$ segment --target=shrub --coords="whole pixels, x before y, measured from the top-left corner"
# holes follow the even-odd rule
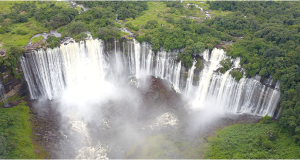
[[[145,29],[153,29],[158,27],[158,21],[156,20],[150,20],[149,22],[148,20],[145,26]]]
[[[78,21],[80,22],[72,22],[72,23],[68,25],[67,29],[68,33],[72,35],[74,34],[78,34],[82,32],[86,31],[86,27],[85,23]]]
[[[222,73],[224,73],[230,68],[231,64],[231,59],[230,58],[226,58],[226,59],[220,61],[220,64],[222,67],[220,71]]]
[[[16,31],[17,34],[22,35],[26,35],[28,33],[25,31],[20,29]]]
[[[242,73],[239,71],[232,71],[231,74],[232,77],[235,78],[236,81],[238,81],[243,77],[243,73]]]
[[[266,114],[263,118],[262,116],[262,121],[261,119],[260,123],[266,124],[271,122],[272,117],[268,116],[268,114]]]
[[[0,34],[4,34],[5,32],[5,30],[1,28],[0,29]]]
[[[22,14],[17,16],[15,21],[18,23],[23,23],[28,22],[28,17],[26,15]]]

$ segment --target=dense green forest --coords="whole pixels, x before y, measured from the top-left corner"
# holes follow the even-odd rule
[[[219,44],[221,40],[224,41],[236,41],[233,45],[226,47],[227,55],[233,58],[241,57],[241,64],[245,71],[247,77],[255,76],[257,74],[264,78],[272,76],[274,80],[280,80],[281,100],[280,105],[283,109],[278,125],[282,127],[283,131],[287,132],[294,138],[295,142],[300,143],[300,46],[298,46],[300,41],[300,10],[300,3],[296,2],[207,2],[210,10],[231,11],[225,15],[219,15],[199,23],[193,19],[182,17],[172,17],[171,12],[183,14],[185,10],[194,10],[191,8],[184,9],[183,4],[176,2],[164,2],[172,9],[167,11],[169,15],[163,17],[162,22],[167,22],[163,25],[155,25],[160,23],[153,20],[145,22],[144,28],[149,28],[138,36],[138,40],[151,42],[154,52],[162,47],[166,50],[184,48],[183,52],[179,54],[179,57],[186,66],[191,66],[193,55],[198,54],[205,48],[212,49],[215,44]],[[223,73],[231,67],[230,59],[227,59],[220,63],[224,66],[221,70]],[[243,75],[238,71],[231,73],[238,81]],[[142,30],[143,24],[138,28],[137,26],[129,25],[131,29],[137,28]]]
[[[274,80],[280,80],[281,102],[282,112],[277,124],[278,128],[272,127],[286,136],[292,137],[294,141],[300,145],[300,28],[300,2],[213,2],[209,1],[205,3],[191,2],[211,11],[212,19],[205,19],[205,14],[192,6],[186,6],[187,2],[182,3],[178,2],[90,2],[81,1],[76,3],[82,4],[90,9],[79,14],[80,8],[71,6],[68,2],[36,2],[0,2],[0,49],[5,51],[6,57],[0,57],[0,65],[17,78],[21,78],[16,69],[19,58],[26,50],[22,49],[33,35],[55,29],[64,36],[60,38],[50,36],[44,44],[52,48],[60,45],[60,40],[64,37],[70,36],[77,40],[82,40],[87,36],[86,31],[91,32],[92,36],[106,41],[126,37],[126,33],[121,32],[119,28],[126,27],[134,33],[138,41],[145,41],[150,42],[155,53],[160,49],[170,50],[183,49],[178,56],[185,66],[191,66],[194,57],[200,54],[206,49],[212,50],[214,46],[224,41],[233,41],[234,45],[224,46],[229,58],[221,62],[222,67],[221,72],[226,72],[231,66],[231,58],[241,57],[241,63],[247,77],[259,75],[264,79],[272,76]],[[235,71],[230,74],[238,81],[242,76],[241,71]],[[242,158],[238,154],[223,158]],[[10,154],[0,149],[0,153],[5,153],[6,157]],[[201,60],[197,61],[197,68],[201,66]],[[5,135],[0,135],[0,141],[4,139]],[[32,42],[41,42],[40,38]]]
[[[122,27],[120,23],[115,23],[116,18],[123,20],[127,18],[134,18],[141,14],[148,7],[146,2],[129,2],[131,3],[123,2],[101,2],[93,1],[95,2],[88,1],[90,2],[81,1],[76,3],[78,3],[90,8],[90,9],[86,11],[81,13],[80,15],[76,16],[75,21],[74,21],[66,26],[59,29],[58,31],[62,33],[65,36],[71,36],[78,40],[85,38],[86,35],[82,32],[86,31],[90,31],[93,37],[97,37],[102,39],[106,41],[114,38],[119,39],[124,33],[117,29]]]
[[[234,57],[241,56],[241,64],[245,70],[247,76],[253,76],[258,74],[264,78],[271,75],[274,79],[280,81],[281,99],[280,105],[283,109],[281,116],[278,123],[284,130],[294,137],[295,141],[300,144],[300,67],[300,48],[299,44],[300,38],[300,27],[299,29],[300,21],[300,3],[296,2],[211,2],[210,5],[211,9],[217,9],[233,11],[234,14],[222,17],[218,17],[206,23],[220,31],[223,31],[234,36],[244,36],[243,40],[237,42],[233,45],[226,49],[228,55]]]
[[[212,159],[291,159],[300,156],[300,146],[294,142],[286,133],[280,132],[280,128],[276,124],[276,122],[268,121],[261,121],[260,123],[252,124],[241,124],[229,126],[223,129],[216,132],[215,136],[207,138],[210,144],[206,153],[205,158]]]

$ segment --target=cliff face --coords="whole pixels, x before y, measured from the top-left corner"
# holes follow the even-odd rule
[[[11,72],[12,71],[7,70],[7,68],[3,65],[0,66],[0,70],[1,74],[0,75],[0,79],[4,87],[5,91],[5,96],[7,99],[11,99],[13,96],[20,97],[27,96],[29,93],[28,89],[27,84],[24,77],[20,63],[19,62],[16,69],[18,74],[21,75],[21,78],[19,79],[14,76]],[[1,99],[0,99],[1,102],[3,100]],[[9,102],[10,104],[10,101]]]

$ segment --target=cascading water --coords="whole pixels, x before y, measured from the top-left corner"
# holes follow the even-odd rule
[[[260,77],[248,78],[244,77],[238,82],[229,75],[232,69],[240,68],[239,59],[236,59],[232,68],[223,75],[216,70],[220,67],[220,61],[226,58],[224,50],[218,49],[213,49],[211,55],[207,49],[202,55],[204,62],[204,68],[199,75],[198,85],[194,86],[194,73],[196,61],[195,60],[186,77],[184,72],[185,68],[177,58],[177,52],[170,52],[160,51],[156,54],[153,53],[151,47],[145,43],[141,44],[135,40],[133,42],[123,42],[122,47],[115,43],[113,51],[104,52],[105,45],[99,40],[88,40],[84,42],[69,44],[53,49],[34,51],[27,53],[22,57],[21,62],[25,77],[29,87],[31,98],[45,97],[51,100],[60,96],[63,91],[67,88],[80,88],[88,92],[88,87],[96,88],[101,89],[101,82],[108,81],[109,77],[119,75],[126,77],[135,75],[138,79],[146,75],[152,75],[158,78],[168,80],[179,93],[193,95],[190,99],[190,108],[203,108],[209,103],[220,109],[235,113],[244,113],[262,116],[266,114],[273,117],[280,96],[279,87],[279,81],[274,89],[269,86],[273,85],[271,80],[267,85],[260,84]],[[111,57],[110,53],[115,54]]]
[[[233,69],[240,68],[239,61],[241,60],[238,58],[234,61],[233,67],[224,74],[219,73],[214,71],[219,68],[219,62],[226,57],[223,50],[214,49],[211,54],[209,61],[207,61],[211,63],[206,64],[201,74],[200,75],[200,79],[197,97],[196,98],[193,103],[193,107],[200,108],[209,104],[210,105],[216,106],[216,108],[235,113],[244,113],[262,116],[266,115],[273,116],[277,105],[279,101],[280,93],[278,90],[279,86],[279,82],[277,83],[275,88],[273,89],[269,86],[273,85],[271,80],[267,85],[267,86],[260,83],[260,77],[258,76],[249,79],[244,77],[238,82],[230,76],[230,73]],[[208,57],[208,56],[204,54],[204,57]]]
[[[177,57],[178,53],[161,51],[154,53],[150,45],[146,43],[139,43],[135,40],[122,42],[105,43],[97,39],[62,45],[58,48],[43,50],[34,50],[21,57],[21,64],[29,89],[31,99],[50,100],[57,107],[62,117],[61,132],[65,137],[60,142],[61,152],[58,157],[62,157],[106,159],[109,157],[124,158],[125,154],[124,150],[130,150],[118,147],[122,140],[125,147],[130,143],[138,142],[151,131],[164,126],[176,127],[180,125],[205,123],[207,119],[213,120],[219,112],[244,113],[262,116],[266,114],[273,116],[280,97],[279,88],[279,82],[273,83],[272,79],[266,79],[262,84],[259,76],[248,78],[244,77],[238,82],[230,76],[232,70],[242,70],[238,58],[233,61],[233,66],[224,74],[219,73],[220,61],[226,58],[225,51],[216,48],[210,52],[206,49],[199,57],[203,63],[203,68],[201,72],[196,71],[197,61],[193,61],[191,68],[187,68]],[[169,108],[168,113],[161,114],[155,123],[145,117],[154,115],[161,110],[165,112],[165,104],[160,104],[159,98],[163,96],[170,96],[162,100],[172,99],[175,103],[167,103],[177,107],[183,104],[176,92],[181,94],[185,101],[190,102],[184,107],[189,107],[188,112],[192,111],[186,121],[180,121],[185,113],[175,116],[175,111]],[[161,84],[171,84],[175,90],[168,91],[160,88]],[[147,88],[147,84],[157,81],[154,77],[163,79]],[[194,116],[201,119],[193,120]],[[153,113],[149,110],[156,109]]]
[[[1,82],[0,80],[0,99],[1,97],[0,102],[2,101],[3,102],[3,106],[6,107],[8,107],[8,103],[5,95],[5,91],[4,87]]]
[[[195,68],[195,64],[198,62],[195,60],[194,59],[192,67],[189,69],[188,74],[187,82],[186,83],[185,94],[189,95],[190,91],[191,92],[194,76],[194,71],[196,67]]]

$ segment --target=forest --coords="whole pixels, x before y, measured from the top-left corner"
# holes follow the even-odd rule
[[[0,27],[0,49],[5,51],[6,57],[0,57],[1,70],[6,70],[17,79],[21,79],[21,75],[16,70],[21,55],[25,53],[24,47],[33,35],[55,29],[63,36],[59,38],[50,35],[45,43],[50,48],[60,46],[60,41],[65,37],[73,37],[77,42],[87,37],[86,31],[89,31],[94,38],[98,38],[108,41],[115,39],[128,38],[127,34],[119,30],[124,27],[131,31],[139,42],[150,42],[154,52],[161,50],[170,51],[179,50],[179,59],[185,66],[190,67],[194,58],[199,56],[206,49],[211,50],[224,41],[233,43],[232,45],[222,46],[226,51],[228,58],[221,62],[222,67],[219,72],[225,73],[232,66],[231,58],[241,57],[240,63],[247,77],[258,75],[263,79],[271,77],[276,81],[280,81],[280,90],[281,94],[280,105],[282,109],[280,118],[275,122],[271,122],[271,129],[276,129],[278,136],[284,139],[282,134],[292,138],[292,143],[300,144],[300,11],[300,2],[245,2],[209,1],[205,3],[207,10],[212,10],[212,18],[205,19],[195,7],[185,7],[186,3],[174,2],[159,2],[166,7],[159,12],[150,13],[151,8],[160,8],[148,2],[122,2],[82,1],[76,2],[90,9],[80,13],[81,8],[71,7],[65,3],[47,2],[33,2],[0,2]],[[27,138],[22,142],[17,137],[16,133],[11,140],[8,136],[14,128],[3,131],[11,125],[24,123],[17,119],[15,123],[9,116],[2,115],[5,111],[1,111],[1,122],[6,125],[1,127],[0,142],[3,142],[4,146],[0,146],[0,158],[16,158],[20,153],[16,151],[20,146],[11,143],[22,143],[25,147],[30,145]],[[269,131],[261,129],[260,137],[255,137],[258,143],[252,145],[260,145],[263,149],[268,151],[267,155],[262,152],[258,155],[251,155],[244,157],[235,153],[228,157],[209,149],[208,155],[215,158],[267,158],[276,150],[276,140],[268,137]],[[238,82],[244,74],[240,71],[234,71],[230,73]],[[28,121],[28,110],[21,108],[20,114]],[[201,60],[197,61],[197,68],[201,67]],[[222,141],[213,139],[214,145]],[[271,158],[285,157],[285,155],[277,155]],[[33,156],[29,154],[23,158],[32,158]],[[246,129],[251,130],[253,126],[246,126]],[[228,131],[232,133],[239,129],[233,131],[229,127]],[[266,124],[257,124],[261,128]],[[272,141],[271,145],[266,147],[267,143]],[[31,134],[26,128],[26,134]],[[26,149],[29,153],[32,149]],[[201,18],[192,18],[197,16]],[[7,151],[3,148],[7,147]]]
[[[222,41],[234,41],[234,44],[225,48],[227,55],[234,58],[241,57],[241,64],[247,77],[251,77],[258,74],[263,78],[272,76],[274,80],[280,80],[280,84],[281,96],[280,107],[282,107],[282,112],[278,124],[284,131],[289,133],[294,138],[295,142],[300,144],[300,46],[298,46],[300,38],[300,10],[299,12],[300,3],[296,2],[220,2],[208,1],[211,10],[231,11],[230,14],[217,16],[199,23],[188,18],[180,18],[176,20],[171,17],[165,17],[167,24],[163,26],[155,25],[155,21],[147,21],[145,27],[150,28],[143,34],[137,38],[141,41],[147,41],[151,43],[154,51],[156,51],[161,47],[168,51],[168,50],[184,48],[179,55],[180,60],[187,66],[191,66],[193,57],[197,53],[201,53],[205,48],[212,49],[214,45],[218,44]],[[183,6],[178,2],[168,2],[168,6],[178,12],[184,13]],[[226,59],[222,64],[221,72],[228,70],[231,64],[230,59]],[[238,81],[243,75],[239,70],[231,73]],[[192,8],[187,9],[192,11]]]
[[[233,14],[225,17],[217,17],[207,24],[210,25],[220,31],[228,33],[234,36],[244,36],[243,40],[237,42],[233,45],[226,49],[228,55],[234,57],[241,56],[241,64],[245,70],[247,76],[253,76],[257,74],[263,77],[271,76],[276,80],[280,81],[281,98],[280,105],[283,109],[278,124],[280,126],[294,138],[295,142],[300,143],[300,67],[300,49],[298,45],[300,39],[299,3],[287,2],[211,2],[210,5],[211,9],[218,9],[231,11],[235,12]]]

